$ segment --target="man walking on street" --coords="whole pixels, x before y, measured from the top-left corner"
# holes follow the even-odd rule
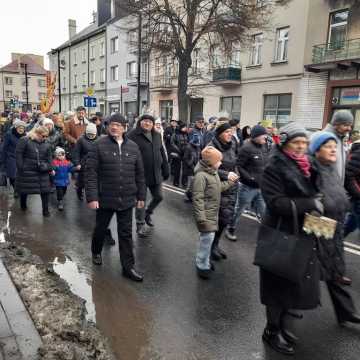
[[[139,236],[146,236],[145,223],[150,227],[154,226],[151,216],[156,208],[163,199],[162,192],[162,181],[169,179],[169,168],[166,153],[162,143],[161,135],[153,129],[155,120],[150,114],[144,114],[139,119],[136,128],[129,133],[128,137],[138,145],[143,159],[146,185],[152,195],[152,199],[146,210],[143,208],[138,208],[136,212],[137,232]]]
[[[138,146],[125,136],[127,125],[125,118],[119,114],[113,114],[109,120],[108,135],[100,138],[91,149],[86,163],[85,178],[85,186],[86,196],[89,208],[96,210],[96,224],[92,240],[92,256],[94,265],[102,265],[102,259],[101,254],[106,230],[114,213],[117,217],[117,229],[121,263],[123,268],[123,275],[134,281],[142,281],[143,277],[134,269],[135,261],[133,252],[132,231],[132,223],[133,209],[136,205],[137,209],[143,208],[146,194],[143,163]]]

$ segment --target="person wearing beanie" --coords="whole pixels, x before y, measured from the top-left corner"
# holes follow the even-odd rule
[[[229,180],[233,182],[237,182],[239,178],[237,174],[237,145],[233,137],[233,130],[228,121],[219,121],[219,122],[215,131],[215,138],[207,145],[213,147],[220,151],[223,157],[222,163],[218,171],[221,181],[225,181]],[[237,192],[237,187],[234,186],[222,193],[219,212],[219,218],[218,229],[215,234],[214,240],[212,244],[212,251],[211,256],[213,260],[218,261],[222,259],[226,259],[227,255],[219,245],[220,239],[223,232],[229,224],[234,215]]]
[[[352,129],[354,118],[352,114],[349,110],[340,110],[335,112],[330,123],[323,130],[334,134],[337,138],[337,160],[335,166],[342,182],[344,185],[345,179],[345,170],[347,154],[347,148],[345,142],[346,138]]]
[[[261,121],[259,125],[265,128],[267,132],[267,146],[269,151],[271,150],[274,144],[274,129],[272,120],[266,119],[265,119]]]
[[[123,275],[133,281],[139,282],[143,281],[143,277],[135,268],[135,261],[132,234],[133,208],[144,208],[145,203],[146,191],[143,160],[138,145],[126,136],[127,123],[121,114],[114,114],[109,118],[108,135],[100,137],[93,145],[86,159],[85,174],[85,191],[88,207],[96,211],[96,223],[92,238],[92,260],[95,265],[102,265],[102,251],[106,233],[113,215],[116,214],[119,249]]]
[[[49,129],[49,135],[46,141],[50,144],[52,154],[54,155],[57,147],[65,147],[65,139],[64,139],[62,130],[58,128],[55,128],[54,121],[49,118],[44,118],[40,123],[44,126]]]
[[[243,144],[243,140],[242,133],[240,125],[240,120],[238,119],[231,119],[229,122],[233,130],[233,138],[237,145],[237,153]]]
[[[309,154],[314,155],[319,150],[321,146],[325,144],[329,141],[333,139],[336,145],[337,141],[337,137],[332,133],[325,131],[318,131],[320,132],[316,132],[310,137],[309,150]]]
[[[180,186],[180,175],[181,177],[181,184],[185,189],[187,186],[187,176],[184,170],[184,155],[185,149],[188,143],[188,130],[185,123],[179,120],[178,126],[170,141],[170,150],[171,148],[170,156],[172,160],[173,180],[173,184],[176,188]]]
[[[236,204],[234,213],[225,233],[226,237],[232,241],[237,241],[236,231],[241,215],[246,208],[253,208],[259,220],[263,219],[266,207],[260,188],[263,174],[268,161],[269,150],[266,144],[267,142],[267,131],[262,125],[257,125],[252,128],[250,138],[240,149],[238,153],[237,166],[240,176],[240,180],[241,182],[238,188]]]
[[[160,204],[163,199],[162,190],[162,182],[169,178],[169,166],[166,151],[162,142],[161,136],[154,128],[155,118],[148,114],[144,114],[139,119],[137,123],[137,127],[129,133],[128,137],[138,145],[143,159],[146,185],[151,194],[152,198],[147,208],[136,209],[137,233],[139,237],[145,237],[149,235],[149,232],[146,226],[150,227],[154,227],[152,216],[156,207]]]
[[[20,139],[26,135],[25,131],[26,127],[26,122],[16,119],[13,123],[13,127],[5,134],[2,147],[1,156],[1,164],[3,164],[4,169],[6,176],[9,180],[10,184],[13,188],[14,192],[14,197],[16,198],[19,196],[15,190],[16,166],[15,156],[16,152],[16,147]]]
[[[66,159],[65,155],[65,151],[62,147],[57,147],[55,151],[55,158],[52,162],[52,170],[53,182],[56,188],[57,199],[58,203],[58,210],[63,212],[64,208],[64,204],[63,200],[65,195],[67,191],[67,188],[70,183],[70,175],[73,170],[74,166],[70,161]]]
[[[195,174],[192,189],[192,197],[193,211],[196,224],[199,231],[199,244],[195,259],[197,274],[202,279],[209,279],[212,271],[216,269],[210,260],[211,251],[215,235],[219,228],[219,212],[222,192],[228,190],[236,181],[221,181],[218,172],[223,156],[220,151],[213,147],[207,146],[201,151],[201,159],[195,169]]]

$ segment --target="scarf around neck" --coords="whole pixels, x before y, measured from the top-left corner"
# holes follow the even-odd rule
[[[307,178],[311,176],[310,169],[311,169],[311,165],[308,157],[306,154],[300,155],[302,156],[297,155],[293,152],[287,150],[283,150],[284,154],[295,161],[304,175]]]

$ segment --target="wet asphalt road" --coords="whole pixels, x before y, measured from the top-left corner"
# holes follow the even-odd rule
[[[151,237],[134,241],[138,268],[145,273],[145,281],[141,284],[133,283],[122,277],[117,246],[105,248],[103,254],[104,266],[98,267],[91,264],[90,240],[96,214],[75,198],[73,188],[67,195],[65,212],[59,214],[53,201],[52,218],[42,219],[40,199],[36,196],[29,201],[29,210],[24,214],[12,197],[5,192],[0,193],[0,241],[7,240],[9,235],[19,243],[23,243],[45,261],[53,263],[56,271],[68,281],[73,291],[87,300],[88,318],[94,321],[108,338],[118,359],[125,360],[223,360],[248,360],[257,359],[276,360],[286,358],[266,348],[260,339],[265,320],[264,309],[259,302],[258,269],[252,265],[257,223],[242,217],[238,234],[239,240],[236,244],[223,239],[222,246],[227,251],[229,259],[216,264],[216,271],[211,281],[203,281],[197,278],[194,267],[194,254],[197,244],[197,232],[192,220],[190,205],[184,203],[182,194],[165,191],[165,199],[154,217],[156,225]],[[314,311],[304,312],[304,319],[295,321],[294,328],[301,341],[297,346],[297,353],[294,359],[309,360],[358,360],[360,353],[360,327],[350,325],[346,328],[338,328],[327,292],[324,287],[323,292],[322,307]],[[360,255],[354,246],[351,254],[347,252],[348,274],[353,280],[351,292],[360,309],[360,278],[359,273]],[[350,240],[354,243],[360,245],[355,236]],[[115,223],[111,225],[115,236]]]

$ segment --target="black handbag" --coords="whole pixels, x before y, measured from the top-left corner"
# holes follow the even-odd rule
[[[280,217],[276,229],[265,225],[261,225],[258,234],[256,251],[255,252],[254,265],[258,266],[262,269],[298,284],[305,276],[307,268],[313,252],[314,242],[311,236],[299,235],[298,216],[295,203],[291,200],[294,234],[285,233],[279,230],[283,219]]]

